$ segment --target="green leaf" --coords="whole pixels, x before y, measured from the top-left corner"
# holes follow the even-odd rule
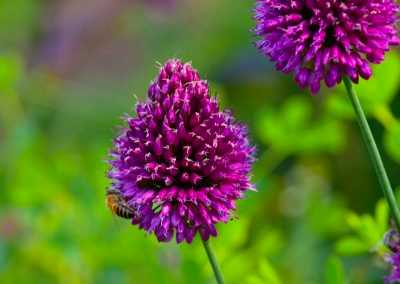
[[[353,234],[342,239],[336,243],[336,251],[345,255],[351,255],[358,254],[373,250],[374,251],[383,252],[385,249],[382,243],[383,236],[388,229],[389,213],[389,209],[385,201],[382,199],[377,202],[374,216],[366,215],[359,216],[354,213],[349,213],[347,217],[347,222],[352,230]]]
[[[375,219],[377,227],[378,230],[380,235],[384,234],[388,229],[389,215],[389,209],[387,203],[382,199],[380,200],[379,200],[375,210]]]
[[[369,245],[364,242],[358,238],[356,237],[347,237],[338,241],[335,248],[338,253],[342,255],[355,255],[367,252],[369,249]]]
[[[362,217],[362,222],[358,232],[365,242],[369,244],[371,247],[375,246],[377,242],[379,242],[381,235],[379,228],[373,217],[369,215],[366,215]]]
[[[349,213],[346,219],[347,222],[350,227],[354,230],[358,230],[361,226],[362,221],[360,217],[356,214],[352,212],[350,213]]]

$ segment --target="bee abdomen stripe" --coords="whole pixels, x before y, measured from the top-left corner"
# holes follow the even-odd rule
[[[129,219],[133,217],[133,212],[130,210],[126,208],[122,207],[117,207],[115,211],[117,216],[124,218]]]

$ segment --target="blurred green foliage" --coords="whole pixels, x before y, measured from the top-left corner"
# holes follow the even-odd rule
[[[325,283],[328,284],[344,284],[346,283],[344,269],[343,264],[339,258],[335,256],[331,256],[327,261],[325,271]]]
[[[387,270],[381,257],[385,252],[381,240],[389,222],[387,206],[380,200],[381,194],[343,88],[323,91],[314,97],[298,89],[291,79],[274,71],[272,65],[253,48],[251,12],[253,1],[156,1],[87,1],[84,6],[80,1],[0,1],[0,163],[0,283],[213,283],[212,273],[201,245],[197,239],[192,245],[161,244],[129,224],[112,216],[104,205],[108,151],[121,123],[120,116],[134,109],[135,95],[144,100],[148,83],[157,73],[156,63],[176,56],[192,62],[208,80],[224,106],[233,109],[241,121],[249,125],[251,139],[258,149],[258,159],[253,172],[258,191],[239,202],[238,219],[218,227],[220,236],[212,241],[227,283],[311,284],[380,283]],[[399,97],[400,59],[397,51],[393,51],[382,65],[376,66],[374,78],[357,86],[394,185],[400,185],[400,126]]]
[[[346,220],[350,229],[354,231],[354,235],[344,237],[336,243],[336,251],[340,254],[349,255],[365,253],[371,250],[377,251],[377,252],[382,254],[387,251],[384,246],[382,237],[389,229],[388,223],[389,211],[387,204],[382,200],[380,200],[377,205],[375,212],[375,216],[365,215],[360,216],[352,212],[348,214]]]

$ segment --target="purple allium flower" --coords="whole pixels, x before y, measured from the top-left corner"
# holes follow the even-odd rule
[[[327,87],[332,87],[341,82],[343,76],[348,76],[353,82],[357,83],[360,76],[365,79],[371,78],[372,71],[368,63],[380,63],[391,46],[399,45],[400,41],[396,29],[396,24],[398,20],[399,5],[393,0],[292,0],[257,0],[255,11],[256,28],[255,33],[262,38],[257,43],[258,49],[276,63],[276,68],[285,73],[294,73],[295,79],[302,88],[309,87],[314,94],[320,90],[320,81],[325,80]]]
[[[392,265],[392,270],[390,275],[386,277],[385,278],[385,283],[400,283],[400,252],[397,252],[387,257],[387,262]]]
[[[249,179],[254,150],[249,144],[246,127],[235,122],[230,112],[220,112],[216,99],[210,97],[208,82],[201,80],[197,71],[193,69],[189,63],[184,64],[178,60],[173,59],[168,61],[161,69],[159,75],[149,88],[147,102],[136,105],[137,118],[127,117],[128,127],[123,130],[121,135],[115,139],[109,175],[113,180],[113,187],[119,191],[128,204],[136,210],[136,215],[131,222],[150,233],[154,232],[159,241],[170,241],[175,235],[178,243],[185,240],[190,244],[197,232],[204,240],[217,235],[215,224],[228,221],[235,206],[235,201],[243,197],[245,191],[252,188]]]
[[[389,248],[391,254],[387,255],[386,257],[386,261],[392,266],[392,270],[390,275],[386,277],[385,278],[385,283],[400,283],[400,235],[396,229],[392,229],[386,233],[384,240],[385,245]]]

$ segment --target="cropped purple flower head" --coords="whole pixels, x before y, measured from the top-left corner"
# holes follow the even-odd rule
[[[314,94],[320,90],[320,81],[324,80],[328,87],[332,87],[341,82],[343,76],[348,76],[353,82],[357,83],[360,76],[365,79],[371,78],[372,72],[369,63],[380,63],[391,46],[399,45],[400,41],[396,29],[398,19],[399,6],[394,0],[273,0],[258,0],[255,10],[255,16],[256,24],[255,33],[262,38],[256,43],[260,51],[276,63],[276,68],[285,73],[294,73],[296,82],[303,88],[309,87]]]
[[[392,229],[386,233],[384,241],[385,245],[389,248],[390,252],[390,254],[386,256],[386,261],[392,266],[391,273],[389,276],[385,277],[385,283],[389,284],[394,283],[400,283],[400,235],[397,230],[393,229]]]
[[[128,127],[123,130],[121,135],[115,139],[109,175],[113,182],[113,188],[117,189],[129,205],[136,210],[136,215],[131,222],[150,233],[154,232],[159,241],[169,241],[175,236],[178,243],[185,241],[191,243],[197,232],[204,240],[217,235],[215,224],[228,221],[235,206],[235,201],[243,197],[245,191],[252,188],[249,179],[254,149],[249,143],[245,126],[235,122],[230,112],[220,111],[216,99],[211,97],[207,81],[201,80],[198,72],[189,64],[172,58],[162,67],[158,76],[149,88],[147,102],[136,105],[137,118],[127,117]]]
[[[385,277],[385,283],[389,284],[390,283],[400,283],[400,252],[397,252],[387,257],[387,261],[390,265],[391,263],[392,269],[391,273],[389,276]]]

